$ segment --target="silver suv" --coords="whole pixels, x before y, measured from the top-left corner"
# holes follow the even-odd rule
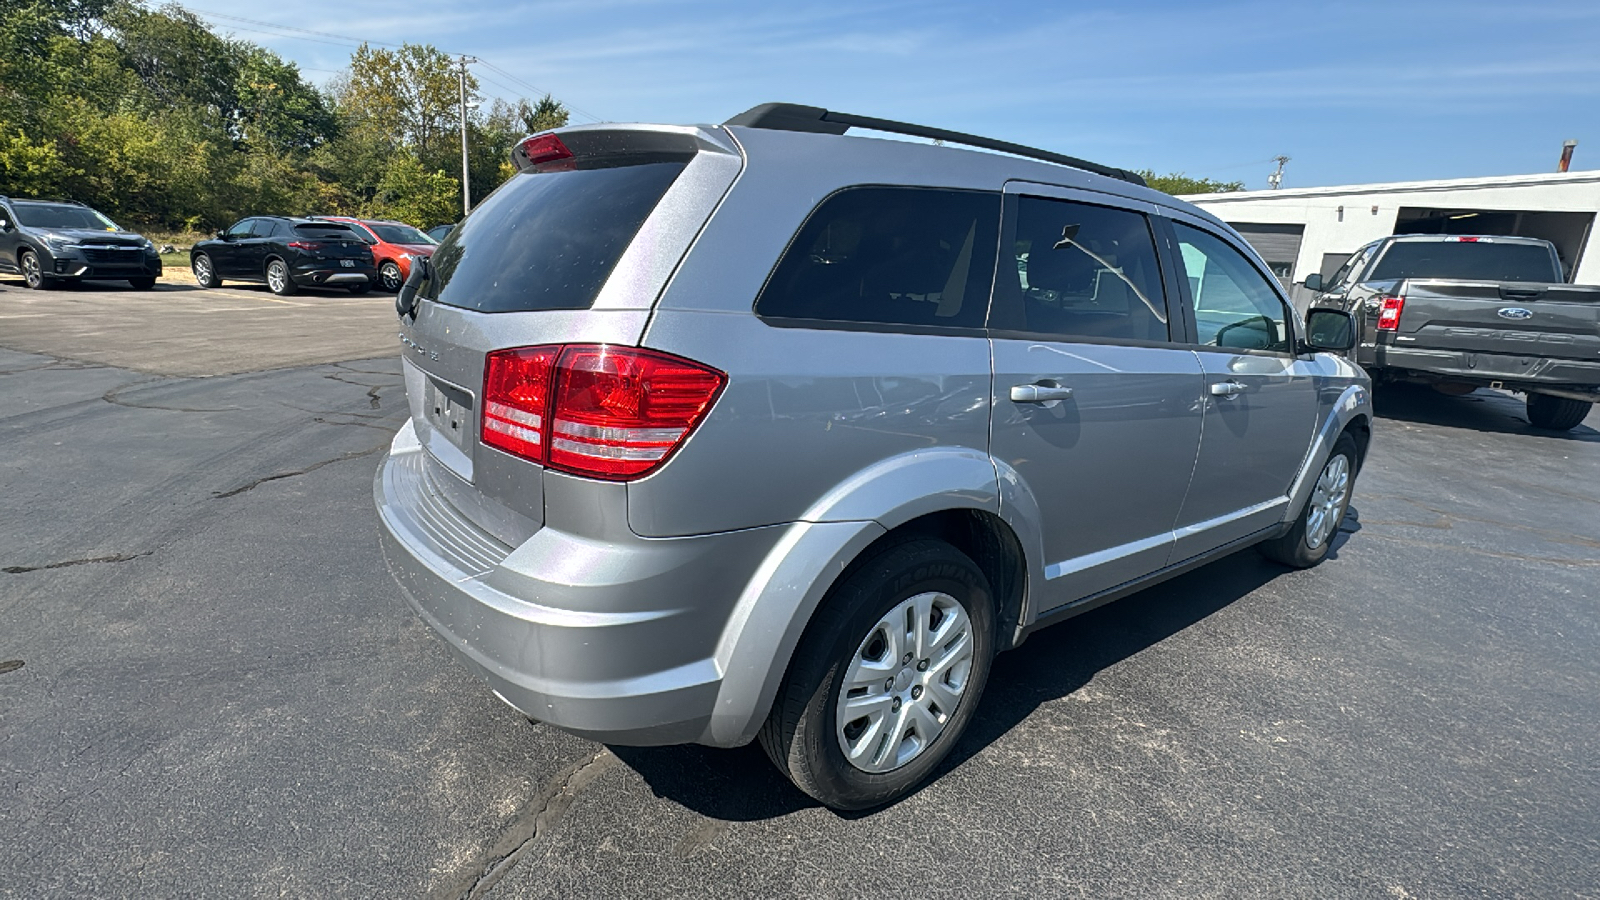
[[[530,136],[511,152],[519,172],[456,227],[396,299],[411,419],[398,433],[374,483],[388,563],[415,610],[505,701],[528,716],[606,743],[741,745],[756,739],[804,792],[835,808],[866,808],[902,797],[941,762],[974,714],[995,653],[1018,646],[1030,632],[1253,544],[1288,566],[1314,566],[1328,553],[1368,443],[1372,414],[1367,376],[1339,354],[1352,345],[1349,315],[1321,309],[1303,324],[1265,265],[1226,224],[1120,170],[983,138],[791,105],[762,105],[719,126],[595,125]],[[851,125],[1005,152],[843,136]]]

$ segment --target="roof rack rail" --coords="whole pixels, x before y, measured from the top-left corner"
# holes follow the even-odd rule
[[[769,103],[756,106],[727,120],[724,125],[840,135],[852,127],[930,139],[1003,152],[1018,156],[1059,164],[1143,186],[1147,183],[1138,173],[1026,146],[970,134],[883,119],[862,116],[796,104]]]

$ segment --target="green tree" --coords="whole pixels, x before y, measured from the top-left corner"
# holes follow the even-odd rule
[[[1145,169],[1138,172],[1151,188],[1173,195],[1233,192],[1244,190],[1245,184],[1241,181],[1222,182],[1210,179],[1190,177],[1181,172],[1164,175],[1156,175],[1153,170]]]
[[[460,215],[460,182],[439,170],[428,171],[416,156],[408,152],[401,152],[393,156],[378,186],[375,198],[368,208],[367,214],[395,219],[425,228],[438,223],[455,221]]]
[[[424,160],[447,155],[453,146],[448,140],[459,130],[460,116],[458,75],[450,57],[431,45],[404,44],[399,50],[374,49],[364,44],[352,56],[348,78],[342,83],[338,99],[344,114],[391,136],[396,146],[409,145]],[[467,80],[468,101],[477,97],[477,81],[469,73]]]

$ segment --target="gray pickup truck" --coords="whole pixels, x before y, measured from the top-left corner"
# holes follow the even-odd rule
[[[1445,394],[1465,394],[1484,386],[1526,393],[1528,421],[1536,427],[1569,431],[1583,421],[1600,395],[1600,287],[1566,284],[1556,249],[1547,241],[1523,237],[1482,236],[1394,235],[1361,247],[1325,284],[1318,273],[1306,278],[1305,287],[1319,293],[1310,306],[1346,310],[1355,316],[1359,337],[1355,358],[1378,383],[1404,381],[1427,383]]]

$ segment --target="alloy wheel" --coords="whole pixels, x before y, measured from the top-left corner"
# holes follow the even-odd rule
[[[209,286],[212,276],[212,269],[209,257],[202,254],[194,258],[192,262],[192,268],[197,282],[203,286]]]
[[[1350,487],[1350,469],[1348,457],[1341,453],[1336,453],[1329,461],[1315,484],[1309,504],[1305,539],[1308,548],[1315,550],[1321,547],[1332,535],[1338,524]]]
[[[395,263],[387,262],[379,269],[379,276],[383,290],[390,292],[397,292],[403,284],[399,268]]]
[[[849,662],[837,696],[836,735],[846,761],[863,772],[880,773],[896,770],[920,756],[945,728],[965,693],[973,665],[974,641],[967,612],[955,598],[942,592],[928,592],[909,597],[884,614],[861,642]]]
[[[286,268],[282,262],[275,261],[268,265],[267,274],[268,288],[275,293],[282,293],[285,287],[288,276]]]
[[[26,285],[31,288],[39,288],[43,282],[43,275],[36,253],[24,253],[21,260],[21,266]]]

